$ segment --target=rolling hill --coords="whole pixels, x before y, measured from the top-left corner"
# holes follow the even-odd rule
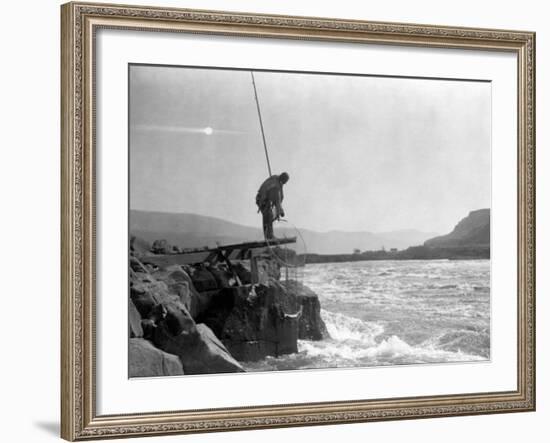
[[[168,213],[130,210],[130,234],[151,242],[158,239],[165,239],[171,244],[186,248],[209,246],[214,246],[218,243],[225,244],[264,239],[261,229],[237,224],[213,217],[184,213]],[[333,231],[321,232],[299,229],[307,247],[306,251],[321,254],[351,253],[354,249],[367,250],[377,250],[383,247],[387,249],[392,248],[402,249],[422,243],[436,234],[412,230],[405,230],[382,233]],[[281,228],[279,224],[276,230],[276,236],[296,236],[295,230],[290,228]]]

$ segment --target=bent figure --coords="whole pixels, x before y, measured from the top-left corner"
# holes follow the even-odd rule
[[[282,202],[284,197],[283,190],[283,185],[287,183],[289,179],[289,176],[285,171],[279,175],[273,175],[264,181],[257,192],[256,199],[256,203],[258,207],[258,211],[262,213],[262,220],[264,236],[266,240],[273,239],[273,222],[281,217],[286,216],[282,207]]]

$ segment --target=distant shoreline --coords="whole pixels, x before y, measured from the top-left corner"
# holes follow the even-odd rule
[[[310,253],[297,255],[301,258],[305,258],[306,263],[312,264],[317,263],[334,263],[364,261],[398,260],[469,260],[490,259],[490,246],[470,246],[439,248],[435,248],[423,246],[417,246],[398,251],[368,251],[350,254],[316,254]]]
[[[471,257],[469,258],[439,258],[423,259],[413,258],[399,259],[395,258],[377,259],[365,259],[343,260],[315,261],[308,261],[306,258],[305,264],[313,265],[314,264],[319,264],[342,263],[349,263],[371,261],[443,261],[441,260],[450,261],[465,261],[486,260],[490,260],[490,258],[481,258]]]

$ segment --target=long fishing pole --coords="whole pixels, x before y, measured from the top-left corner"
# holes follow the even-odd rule
[[[272,174],[267,146],[264,130],[260,107],[257,92],[254,75],[253,71],[249,71],[251,72],[252,81],[254,92],[255,100],[261,129],[262,137],[267,164],[269,175],[271,178]]]

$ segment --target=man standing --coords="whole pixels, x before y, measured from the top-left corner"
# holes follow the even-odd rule
[[[289,179],[289,176],[285,171],[279,175],[273,175],[264,181],[257,192],[256,199],[256,203],[258,207],[258,211],[262,213],[262,219],[264,236],[266,240],[274,239],[273,230],[273,221],[285,216],[282,206],[282,202],[284,197],[283,190],[283,185],[287,183]]]

